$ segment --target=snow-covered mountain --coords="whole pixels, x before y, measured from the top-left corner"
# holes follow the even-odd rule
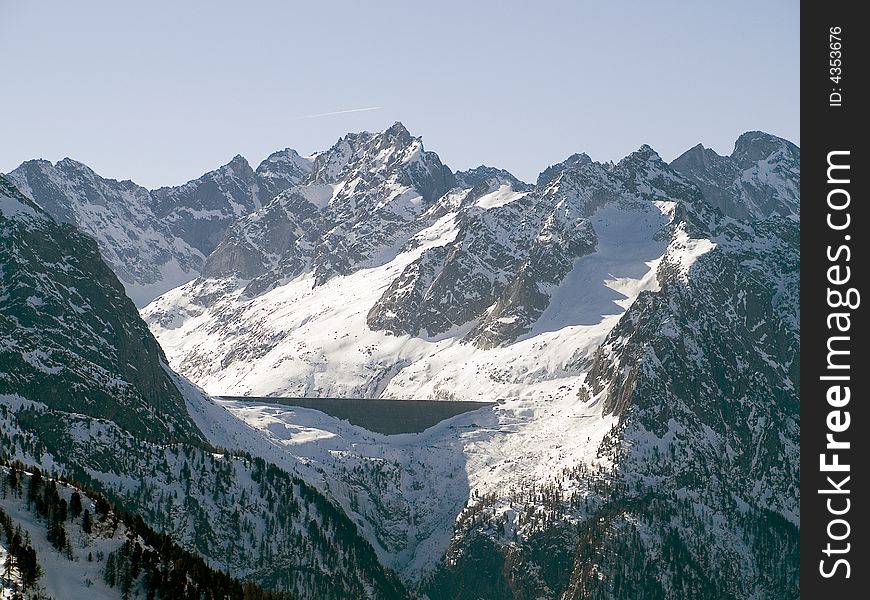
[[[226,412],[166,366],[164,355],[111,270],[102,261],[95,241],[68,224],[58,223],[0,175],[0,459],[17,460],[53,475],[66,474],[103,494],[157,530],[220,569],[301,598],[406,598],[402,585],[393,573],[382,567],[372,546],[360,536],[354,524],[330,499],[296,475],[292,463],[283,470],[260,458],[216,448],[206,441],[201,427],[213,428]],[[209,423],[197,418],[204,406],[212,410]],[[74,567],[63,572],[79,573]]]
[[[557,422],[572,429],[575,438],[559,446],[568,455],[585,446],[591,457],[560,469],[541,468],[524,482],[477,495],[459,517],[444,565],[427,583],[434,597],[686,598],[778,598],[798,596],[799,516],[799,223],[777,216],[757,222],[739,222],[708,211],[704,205],[682,202],[681,216],[655,272],[659,288],[641,292],[596,349],[591,361],[576,365],[585,373],[577,395],[578,406],[596,407],[613,428],[591,444],[582,440],[589,434],[568,420],[570,413],[555,407]]]
[[[800,217],[800,192],[799,187],[800,149],[790,142],[763,132],[754,131],[745,133],[739,137],[730,156],[724,157],[700,144],[687,151],[671,163],[672,168],[698,185],[708,201],[726,215],[741,219],[761,219],[773,214]]]
[[[483,167],[456,178],[399,124],[380,134],[351,134],[317,157],[312,176],[234,224],[205,265],[202,277],[170,292],[142,310],[174,366],[212,394],[414,397],[485,399],[532,395],[561,379],[571,380],[580,373],[564,366],[586,347],[590,328],[599,338],[640,291],[657,286],[653,268],[664,252],[677,201],[702,197],[696,185],[672,171],[647,145],[615,165],[597,163],[580,154],[547,169],[533,188],[500,170]],[[446,188],[456,180],[472,186]],[[548,354],[529,350],[547,346]]]
[[[102,256],[125,286],[128,295],[140,306],[168,290],[196,277],[201,269],[203,254],[175,236],[153,211],[152,199],[148,191],[130,181],[119,181],[102,178],[86,166],[68,158],[53,164],[44,160],[27,161],[9,174],[9,179],[30,198],[38,198],[39,205],[58,221],[74,225],[97,240]]]
[[[0,600],[51,598],[70,600],[109,600],[184,597],[215,597],[238,600],[290,600],[291,596],[262,590],[250,582],[244,583],[206,565],[202,558],[181,548],[170,539],[145,525],[139,517],[119,511],[97,492],[43,475],[39,470],[14,463],[0,468],[0,564],[4,570],[0,582]]]
[[[533,188],[495,169],[453,177],[453,187],[428,198],[411,184],[378,188],[388,178],[337,169],[328,189],[310,178],[234,225],[216,252],[239,258],[157,299],[142,311],[175,367],[214,394],[504,400],[497,407],[461,416],[418,436],[381,437],[302,410],[224,401],[223,406],[260,432],[267,444],[236,435],[274,462],[307,463],[367,536],[382,559],[434,598],[507,597],[585,598],[780,597],[797,589],[796,561],[799,420],[797,411],[799,174],[794,145],[769,135],[742,135],[731,159],[740,174],[720,178],[676,171],[646,145],[616,164],[599,164],[580,153],[544,171]],[[387,134],[356,163],[375,164],[378,155],[403,156],[401,141],[386,149]],[[333,269],[324,271],[315,237],[329,231]],[[403,196],[417,199],[411,210],[378,212]],[[333,215],[349,206],[353,226],[335,228]],[[768,555],[783,567],[767,573]],[[720,200],[747,204],[742,213]]]
[[[305,178],[311,172],[313,157],[300,157],[292,148],[272,153],[254,171],[245,158],[238,155],[225,165],[181,186],[159,188],[151,192],[154,213],[162,223],[166,224],[170,231],[207,257],[222,239],[228,226],[239,218],[256,210],[280,192]]]
[[[8,174],[9,179],[56,220],[74,225],[98,241],[102,256],[125,286],[126,292],[140,308],[159,295],[199,276],[205,256],[214,250],[230,223],[255,210],[280,192],[306,177],[312,168],[313,157],[302,158],[293,150],[287,149],[272,154],[254,171],[243,157],[237,156],[229,163],[181,186],[160,188],[151,192],[129,180],[121,181],[103,178],[88,167],[68,158],[54,164],[44,160],[27,161]]]
[[[156,299],[141,311],[172,367],[213,394],[500,400],[499,404],[449,419],[419,434],[382,436],[312,410],[261,403],[211,399],[166,367],[158,350],[135,355],[163,371],[172,386],[168,406],[142,418],[173,423],[191,437],[179,446],[164,427],[146,442],[121,413],[75,410],[85,393],[75,387],[64,406],[32,385],[38,368],[50,382],[67,378],[64,362],[29,352],[25,319],[43,319],[30,297],[102,306],[78,279],[45,286],[80,249],[43,242],[49,253],[28,251],[33,228],[52,238],[56,226],[34,203],[7,186],[3,222],[13,233],[1,274],[27,272],[26,286],[3,281],[17,300],[2,318],[23,332],[0,340],[13,365],[0,404],[5,453],[45,467],[60,466],[142,515],[147,523],[236,574],[310,597],[404,597],[403,585],[426,598],[779,598],[797,595],[799,384],[799,148],[758,131],[741,136],[729,158],[696,147],[669,166],[647,145],[613,165],[578,153],[542,172],[533,186],[491,166],[454,174],[399,123],[381,133],[349,134],[311,160],[280,153],[253,176],[239,162],[217,179],[240,193],[224,196],[226,212],[210,204],[168,216],[178,237],[212,209],[228,223],[225,235],[204,260],[202,275]],[[113,379],[137,385],[121,366],[85,354],[105,333],[86,319],[51,321],[51,331],[85,330],[72,349],[75,374],[100,365]],[[191,185],[182,206],[211,185],[207,177]],[[251,181],[274,196],[257,204]],[[129,314],[129,345],[142,331]],[[47,320],[62,308],[45,308]]]
[[[415,230],[414,223],[424,210],[453,185],[453,175],[433,153],[424,151],[420,138],[415,138],[398,123],[380,134],[361,133],[346,135],[327,151],[316,156],[310,175],[299,184],[289,188],[260,210],[235,223],[215,251],[206,261],[203,272],[205,278],[235,276],[249,280],[249,293],[259,293],[274,286],[278,280],[290,278],[307,271],[315,273],[317,286],[337,275],[347,275],[366,265],[379,262],[394,251],[393,247],[404,243]]]

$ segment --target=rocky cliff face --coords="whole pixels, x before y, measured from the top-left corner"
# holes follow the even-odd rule
[[[527,483],[532,488],[472,501],[460,518],[445,564],[429,583],[435,597],[663,598],[772,598],[798,595],[799,511],[799,224],[794,218],[781,216],[733,221],[692,198],[682,202],[682,218],[674,224],[669,244],[656,271],[661,289],[642,292],[596,350],[579,393],[582,399],[601,403],[603,414],[619,418],[596,452],[612,466],[603,470],[567,469],[551,480]],[[774,198],[775,205],[787,206],[791,196]],[[764,162],[769,155],[765,151],[755,157]]]
[[[800,149],[790,142],[762,132],[746,132],[739,137],[730,156],[723,157],[699,144],[673,161],[671,167],[698,185],[708,202],[726,215],[741,219],[759,219],[775,214],[783,216],[800,216],[799,182],[800,160]]]
[[[3,368],[0,377],[0,394],[17,394],[53,408],[111,420],[142,437],[156,441],[199,439],[199,433],[188,418],[182,397],[167,374],[163,352],[125,294],[122,285],[101,258],[96,242],[68,224],[58,223],[15,188],[7,179],[0,176],[0,196],[3,202],[0,265],[0,297],[4,298],[0,318],[4,323],[0,346]]]
[[[53,164],[44,160],[27,161],[8,175],[9,179],[57,221],[74,225],[97,240],[102,256],[122,282],[127,293],[138,306],[143,306],[159,295],[200,275],[204,260],[218,245],[230,224],[258,209],[276,195],[307,177],[311,170],[313,159],[301,157],[292,149],[272,153],[254,171],[243,157],[238,156],[225,165],[183,185],[150,191],[130,181],[118,181],[101,177],[88,167],[68,158]]]
[[[373,549],[343,512],[305,481],[260,459],[210,446],[191,413],[199,409],[226,413],[166,366],[164,355],[114,274],[102,260],[96,242],[68,224],[58,223],[0,175],[0,432],[0,460],[18,460],[49,472],[72,475],[212,564],[272,589],[285,590],[300,598],[404,598],[408,595],[395,575],[380,565]]]

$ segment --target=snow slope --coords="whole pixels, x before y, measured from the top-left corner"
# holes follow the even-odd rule
[[[305,274],[254,298],[243,298],[240,287],[206,307],[197,301],[197,296],[222,289],[226,283],[219,280],[200,280],[172,290],[141,311],[170,360],[171,366],[214,395],[361,397],[491,400],[498,398],[568,394],[579,373],[567,365],[591,352],[641,290],[656,288],[655,267],[667,244],[664,229],[672,216],[673,203],[661,202],[603,206],[590,218],[600,243],[596,252],[578,259],[563,284],[554,289],[551,303],[529,333],[514,344],[483,350],[461,341],[470,326],[435,337],[397,336],[385,331],[372,331],[366,324],[367,312],[404,268],[429,248],[445,245],[456,237],[455,214],[448,214],[416,235],[410,248],[384,264],[334,278],[315,288],[313,275]]]
[[[310,278],[301,277],[240,305],[244,328],[210,328],[211,312],[224,315],[235,307],[229,299],[206,309],[188,299],[185,316],[162,328],[158,321],[151,321],[170,356],[179,350],[174,344],[202,334],[196,349],[213,348],[216,353],[206,363],[227,364],[226,353],[264,339],[264,328],[282,332],[282,338],[255,359],[245,358],[246,369],[216,372],[205,377],[212,390],[255,395],[278,391],[284,394],[336,395],[369,393],[383,397],[445,396],[472,399],[503,398],[497,406],[453,417],[419,434],[383,436],[312,410],[262,403],[210,400],[192,386],[185,388],[189,412],[212,444],[243,449],[298,474],[332,496],[354,518],[383,561],[413,581],[430,572],[448,549],[455,520],[471,499],[537,483],[563,481],[566,494],[591,492],[582,484],[560,475],[580,464],[607,469],[611,462],[598,456],[599,445],[618,419],[603,414],[600,399],[578,396],[592,353],[641,291],[659,289],[655,271],[666,248],[674,202],[607,204],[590,217],[599,240],[596,253],[580,258],[561,286],[553,292],[551,304],[528,335],[511,345],[484,350],[460,342],[463,331],[429,340],[367,330],[364,306],[378,297],[393,276],[425,249],[452,239],[452,215],[447,215],[419,234],[419,245],[383,265],[333,279],[313,289]],[[709,250],[709,245],[684,245],[672,250],[690,256]],[[160,299],[178,306],[192,283]],[[300,381],[299,387],[287,386],[287,381]]]
[[[301,476],[331,496],[354,519],[383,562],[413,582],[435,569],[452,539],[454,521],[473,496],[498,493],[533,482],[546,482],[580,463],[606,468],[610,464],[595,455],[603,436],[614,426],[615,418],[602,416],[599,402],[588,402],[566,394],[545,404],[533,399],[511,399],[497,406],[459,415],[420,433],[386,436],[368,431],[313,410],[271,404],[213,400],[189,388],[189,411],[213,445],[242,449]]]
[[[31,546],[35,549],[41,570],[41,576],[30,593],[38,593],[52,598],[68,600],[118,600],[121,594],[104,583],[103,575],[106,565],[105,558],[120,547],[127,538],[126,529],[123,525],[114,529],[99,521],[95,522],[93,534],[86,534],[73,520],[66,526],[70,543],[70,555],[56,549],[47,539],[47,524],[29,509],[23,495],[19,497],[13,496],[4,485],[4,493],[0,498],[0,507],[29,538]],[[16,585],[20,585],[20,577],[13,577],[14,583],[4,582],[0,576],[0,599],[5,600],[11,599]],[[69,501],[74,489],[62,484],[57,487],[62,499]],[[83,495],[83,508],[88,509],[91,515],[95,514],[94,501]],[[0,532],[0,565],[5,564],[6,552]],[[0,466],[0,477],[7,478],[8,468]],[[26,490],[26,480],[22,487]],[[93,560],[88,560],[89,553]]]

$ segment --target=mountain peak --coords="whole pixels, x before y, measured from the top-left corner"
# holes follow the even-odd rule
[[[723,157],[710,148],[706,148],[703,144],[698,143],[673,160],[669,165],[678,172],[695,172],[701,170],[713,168],[721,168],[721,166],[727,159]]]
[[[361,173],[381,172],[384,177],[398,176],[407,185],[415,187],[428,202],[454,185],[454,175],[440,161],[436,154],[425,150],[421,138],[412,136],[402,123],[398,121],[384,131],[376,133],[367,132],[349,133],[342,137],[328,150],[317,155],[314,161],[312,179],[319,183],[332,183],[343,177],[346,170],[355,170]]]
[[[410,136],[410,133],[401,121],[397,121],[387,129],[384,133],[390,136]]]
[[[456,183],[461,187],[465,187],[472,188],[482,183],[493,180],[510,184],[514,190],[521,191],[526,191],[534,187],[520,180],[506,170],[484,165],[480,165],[476,167],[465,171],[455,172]]]
[[[632,156],[637,158],[655,162],[663,162],[660,156],[652,147],[647,144],[642,144],[639,149],[634,152],[628,156],[632,157]]]
[[[85,164],[69,157],[65,157],[53,165],[57,168],[62,169],[79,171],[93,173],[93,170]]]
[[[266,160],[272,159],[289,158],[294,158],[300,156],[297,150],[288,147],[281,150],[274,151],[268,156]]]
[[[630,171],[640,171],[645,172],[651,167],[657,167],[665,164],[657,152],[647,144],[643,144],[638,149],[622,159],[616,165],[616,169],[627,169]]]
[[[738,145],[749,143],[753,141],[764,141],[787,142],[784,139],[760,130],[751,130],[745,132],[738,137],[735,144]]]
[[[792,143],[782,138],[760,131],[748,131],[739,136],[735,143],[731,158],[743,166],[766,159],[778,151],[783,151],[793,156],[799,157],[799,148]]]
[[[276,175],[275,171],[285,172],[289,170],[299,175],[298,179],[301,180],[303,175],[308,173],[315,156],[302,157],[295,149],[289,148],[284,148],[286,149],[275,151],[268,156],[257,166],[256,173],[267,176]]]
[[[250,165],[246,158],[240,154],[236,154],[223,168],[229,168],[235,171],[240,170],[246,170],[251,169]]]
[[[397,121],[394,124],[381,133],[374,136],[374,140],[381,140],[381,144],[388,145],[398,149],[406,148],[416,141],[422,143],[419,137],[414,137],[401,122]]]
[[[30,159],[23,162],[19,165],[18,169],[31,167],[42,168],[40,169],[50,168],[54,166],[51,161],[43,158],[39,158],[35,159]]]
[[[761,131],[750,131],[740,135],[730,156],[721,156],[713,150],[698,144],[672,161],[670,165],[674,170],[694,182],[701,190],[706,201],[726,215],[738,219],[763,219],[773,214],[798,216],[800,212],[799,188],[800,178],[799,167],[800,151],[797,146],[786,140]]]
[[[559,163],[550,166],[540,173],[536,182],[536,186],[541,187],[547,185],[558,178],[559,174],[569,169],[579,168],[594,161],[585,153],[574,153],[563,161]]]

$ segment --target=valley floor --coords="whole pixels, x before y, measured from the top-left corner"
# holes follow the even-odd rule
[[[442,559],[452,535],[454,520],[472,497],[515,491],[532,481],[540,485],[558,480],[561,473],[579,464],[606,468],[610,464],[596,455],[601,440],[617,422],[614,417],[602,417],[600,405],[568,396],[545,404],[520,398],[447,419],[421,433],[386,435],[375,433],[312,409],[236,400],[209,400],[200,395],[190,393],[191,410],[216,446],[243,449],[316,483],[339,502],[371,540],[383,562],[413,581],[431,570]]]

